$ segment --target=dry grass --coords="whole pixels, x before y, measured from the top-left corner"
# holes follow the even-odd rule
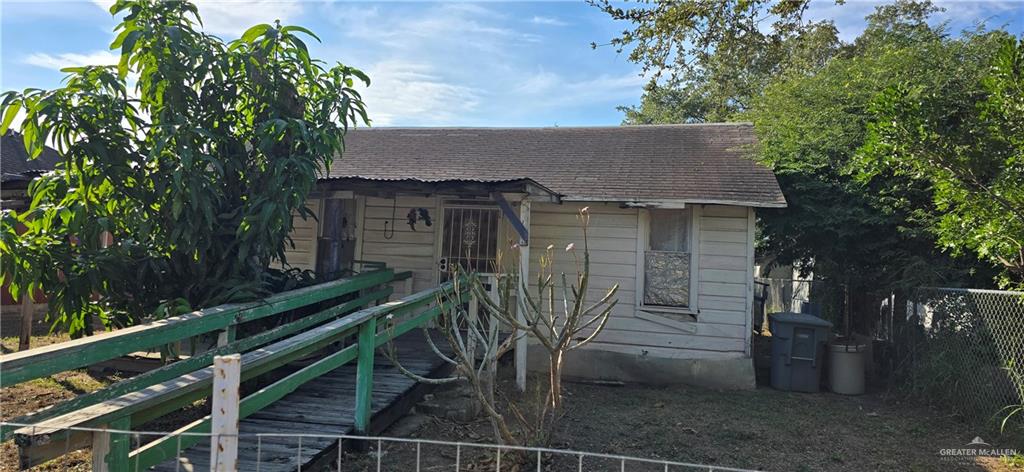
[[[975,462],[948,462],[938,455],[941,448],[961,448],[979,434],[995,447],[1021,449],[1024,438],[980,432],[954,418],[912,405],[894,403],[877,394],[853,397],[825,393],[809,394],[782,392],[766,388],[749,391],[720,391],[691,387],[654,388],[641,386],[603,386],[567,383],[566,412],[554,436],[554,448],[617,454],[684,462],[762,470],[795,471],[903,471],[970,470],[1005,471],[1024,470],[1023,466],[1008,459],[990,458]],[[393,428],[394,434],[451,441],[492,442],[487,421],[459,422],[438,418],[408,417]],[[415,458],[412,446],[385,446],[384,470],[403,470]],[[454,464],[454,449],[424,447],[425,470],[451,470]],[[482,456],[463,451],[461,459],[467,470],[494,470],[492,452]],[[545,470],[576,470],[576,457],[545,458]],[[375,456],[355,456],[344,470],[375,470]],[[584,470],[619,470],[619,463],[593,461]],[[626,470],[663,470],[632,464]],[[411,433],[409,424],[419,425]]]
[[[656,388],[632,385],[619,387],[582,384],[566,384],[566,412],[555,434],[553,447],[560,448],[765,470],[827,470],[850,471],[873,470],[980,470],[999,471],[1024,470],[1024,464],[994,458],[974,463],[949,463],[940,458],[938,449],[961,447],[979,434],[995,447],[1022,449],[1024,437],[982,432],[940,412],[885,400],[880,394],[851,397],[828,394],[797,394],[762,388],[752,391],[719,391],[690,387]],[[83,371],[72,371],[0,390],[0,418],[7,420],[106,385],[118,378],[93,376]],[[493,442],[487,420],[465,422],[411,415],[389,432],[395,435],[475,442]],[[88,450],[78,451],[34,469],[39,471],[90,470]],[[186,410],[147,426],[148,430],[169,430],[206,414],[208,409],[201,402]],[[450,470],[454,462],[454,449],[423,450],[426,464],[440,470]],[[410,461],[413,449],[394,446],[385,448],[384,470],[404,470],[398,465]],[[17,450],[10,441],[0,446],[0,471],[17,470]],[[463,451],[462,462],[470,470],[494,470],[490,459]],[[375,458],[356,455],[345,470],[374,470]],[[546,457],[546,470],[575,470],[575,459],[560,460]],[[61,336],[41,336],[33,339],[33,347],[67,340]],[[589,470],[619,470],[611,464],[593,464]],[[17,347],[17,338],[3,338],[4,348]],[[502,388],[511,392],[507,379]]]
[[[112,377],[95,377],[83,371],[69,371],[47,378],[37,379],[10,387],[0,389],[0,419],[10,420],[48,406],[103,387],[117,379]],[[82,471],[91,469],[89,450],[75,451],[68,455],[32,469],[38,471]],[[0,445],[0,471],[18,471],[17,449],[11,440]],[[33,336],[30,344],[33,348],[66,341],[70,339],[65,335]],[[1,340],[4,352],[17,351],[18,337],[6,337]]]
[[[121,375],[95,375],[84,370],[76,370],[57,374],[51,377],[36,379],[10,387],[0,389],[0,419],[7,421],[82,394],[92,392],[122,379]],[[156,420],[139,428],[170,431],[209,413],[204,400],[173,414]],[[30,469],[34,471],[84,471],[91,470],[91,457],[88,449],[71,452],[63,457]],[[0,444],[0,472],[14,471],[18,470],[18,452],[13,440]],[[33,336],[31,343],[33,348],[66,341],[70,339],[65,335]],[[15,336],[0,340],[5,351],[11,352],[17,349],[18,340]],[[142,438],[146,440],[151,440],[156,438]]]
[[[36,348],[52,344],[63,342],[70,340],[68,335],[61,333],[49,335],[33,335],[30,340],[30,348]],[[13,352],[17,351],[19,342],[19,338],[15,336],[11,337],[4,337],[0,340],[0,344],[4,353]]]

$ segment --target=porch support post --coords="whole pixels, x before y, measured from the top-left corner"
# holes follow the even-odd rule
[[[529,241],[521,238],[519,247],[520,257],[517,290],[519,301],[516,312],[517,320],[522,324],[527,323],[523,311],[526,301],[526,284],[528,283],[530,258]],[[528,346],[526,332],[516,340],[515,352],[516,386],[521,391],[525,391],[526,387],[527,355]],[[519,220],[527,230],[530,226],[530,218],[531,208],[529,200],[525,199],[520,201]]]
[[[520,246],[527,246],[529,243],[529,220],[529,209],[527,205],[526,219],[517,218],[513,208],[501,192],[491,192],[492,201],[494,200],[506,218],[520,237]],[[522,201],[528,203],[525,197]]]

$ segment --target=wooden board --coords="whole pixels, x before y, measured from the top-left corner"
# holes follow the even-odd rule
[[[302,438],[301,455],[298,446],[298,437],[270,436],[275,433],[332,435],[351,434],[353,430],[355,395],[356,364],[349,363],[304,385],[266,408],[240,421],[239,456],[239,470],[255,470],[258,460],[260,472],[291,471],[297,470],[299,465],[305,470],[316,463],[330,462],[335,457],[337,440],[311,436]],[[428,390],[430,386],[419,384],[404,375],[379,353],[375,357],[371,403],[372,418],[369,433],[377,434],[411,409]],[[406,368],[417,374],[427,376],[441,376],[447,366],[431,352],[420,330],[414,330],[398,338],[395,343],[399,359]],[[153,468],[158,471],[193,470],[208,470],[210,454],[208,441],[182,451],[180,459],[172,459]],[[446,349],[446,344],[440,335],[435,334],[435,342],[439,348]],[[265,434],[257,440],[257,434]]]

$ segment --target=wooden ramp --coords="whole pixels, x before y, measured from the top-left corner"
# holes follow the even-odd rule
[[[266,436],[259,439],[250,435],[262,433],[328,435],[351,434],[353,430],[356,380],[356,364],[349,363],[300,387],[266,408],[240,421],[239,461],[238,470],[267,472],[294,471],[334,455],[338,441],[320,437],[302,437],[298,437]],[[432,386],[413,381],[403,374],[384,356],[379,355],[375,357],[373,378],[372,415],[369,434],[377,434],[410,410]],[[395,342],[398,358],[407,369],[417,374],[429,377],[443,376],[451,369],[432,352],[421,330],[415,330],[397,338]],[[180,458],[165,462],[152,469],[159,471],[210,471],[210,456],[209,441],[205,440],[195,446],[182,451]],[[435,344],[446,351],[447,344],[438,334],[434,334]]]

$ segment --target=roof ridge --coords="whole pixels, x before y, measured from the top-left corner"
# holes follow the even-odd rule
[[[486,131],[545,130],[591,130],[600,129],[604,130],[619,129],[658,128],[685,128],[745,126],[753,126],[753,122],[710,122],[708,123],[649,124],[598,125],[578,126],[402,126],[356,127],[349,131],[395,131],[399,130],[430,131],[456,130],[461,131]]]

